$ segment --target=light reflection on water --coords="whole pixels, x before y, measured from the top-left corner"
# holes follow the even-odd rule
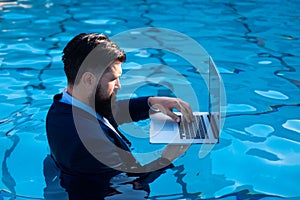
[[[214,59],[221,72],[227,95],[227,116],[219,145],[215,146],[213,151],[204,158],[198,157],[200,147],[194,144],[186,154],[175,162],[175,168],[169,171],[152,184],[150,199],[160,198],[173,199],[185,198],[194,199],[199,196],[206,198],[223,197],[220,199],[233,199],[237,197],[241,199],[278,199],[270,195],[285,197],[300,197],[297,185],[299,185],[300,149],[299,109],[300,104],[299,41],[299,7],[297,1],[263,1],[257,2],[207,1],[199,3],[198,1],[132,1],[124,3],[117,0],[107,2],[77,1],[28,1],[10,1],[0,2],[0,20],[1,26],[0,39],[0,111],[0,159],[2,163],[2,181],[0,181],[0,199],[9,199],[14,193],[28,197],[42,198],[44,183],[42,172],[42,162],[48,151],[44,125],[46,113],[54,94],[60,92],[66,84],[60,59],[62,49],[68,40],[80,32],[103,32],[111,36],[129,29],[148,26],[159,26],[172,29],[186,34],[199,42],[210,54]],[[129,64],[124,66],[125,71],[135,68],[140,74],[128,75],[122,80],[124,86],[129,86],[138,81],[143,81],[144,72],[137,66],[149,63],[163,63],[178,69],[188,77],[190,82],[195,85],[199,80],[195,70],[184,61],[173,55],[153,50],[142,50],[131,54],[128,60]],[[147,139],[135,144],[136,149],[147,146]],[[140,94],[153,93],[155,87],[151,86],[143,90]],[[142,122],[143,130],[147,130],[148,122]],[[159,88],[162,94],[168,94],[164,88]],[[166,77],[156,77],[162,80]]]

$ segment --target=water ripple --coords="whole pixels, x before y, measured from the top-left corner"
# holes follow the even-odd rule
[[[274,128],[271,126],[263,124],[256,124],[252,125],[250,127],[246,127],[245,130],[246,132],[250,133],[255,136],[261,137],[265,137],[269,136],[273,131],[274,133]]]
[[[28,14],[12,13],[6,13],[8,14],[3,14],[1,17],[1,18],[9,20],[13,20],[26,19],[31,19],[35,16]]]
[[[300,121],[299,119],[296,119],[292,120],[287,120],[282,126],[287,129],[290,130],[300,133]]]
[[[255,90],[255,94],[256,93],[265,97],[274,99],[285,100],[289,99],[289,97],[285,95],[280,92],[272,90],[264,91],[259,90]]]
[[[250,105],[244,104],[228,104],[226,108],[226,110],[228,113],[232,113],[234,112],[238,113],[251,112],[256,111],[256,108]]]
[[[246,152],[246,154],[258,157],[272,161],[277,161],[282,159],[278,158],[278,156],[270,152],[263,150],[255,148],[252,148]]]

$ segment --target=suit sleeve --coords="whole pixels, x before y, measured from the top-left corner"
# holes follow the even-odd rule
[[[149,110],[150,108],[148,102],[148,98],[150,97],[138,97],[140,98],[135,98],[128,100],[121,100],[117,102],[117,106],[118,106],[117,112],[115,115],[115,119],[118,124],[122,124],[123,123],[136,121],[143,120],[149,118]]]

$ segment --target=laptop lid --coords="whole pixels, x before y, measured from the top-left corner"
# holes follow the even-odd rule
[[[168,116],[162,113],[155,113],[150,116],[151,121],[150,124],[150,143],[176,143],[180,144],[191,143],[216,143],[219,141],[220,129],[220,117],[221,119],[220,110],[220,76],[216,68],[215,64],[210,56],[208,58],[208,88],[209,94],[208,98],[209,105],[208,112],[194,112],[194,117],[199,116],[200,121],[196,121],[197,124],[191,125],[191,130],[188,130],[190,125],[179,124],[173,120]],[[196,134],[199,132],[203,133],[205,136],[204,138]],[[182,115],[179,112],[178,115]],[[192,136],[187,136],[189,134]],[[191,133],[187,133],[190,131]]]

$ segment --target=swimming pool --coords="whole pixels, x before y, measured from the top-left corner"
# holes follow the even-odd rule
[[[132,29],[142,27],[163,27],[183,33],[200,43],[213,58],[222,76],[227,96],[227,113],[220,142],[204,159],[199,157],[200,145],[194,145],[180,158],[175,163],[175,168],[170,170],[150,185],[151,191],[149,199],[283,199],[300,199],[300,193],[297,188],[300,182],[300,86],[299,37],[300,7],[297,0],[283,1],[279,0],[243,1],[199,1],[195,0],[177,1],[135,0],[126,2],[115,0],[105,2],[85,1],[59,1],[55,0],[37,1],[0,1],[0,21],[1,25],[0,42],[0,84],[1,88],[0,99],[0,156],[1,164],[0,199],[17,199],[43,199],[43,190],[45,186],[43,174],[43,160],[49,151],[45,134],[45,115],[52,100],[52,96],[62,90],[66,85],[61,62],[61,52],[67,41],[80,32],[103,32],[110,36]],[[142,49],[131,54],[124,70],[134,69],[135,64],[162,63],[181,71],[194,85],[201,78],[189,64],[173,55],[151,49]],[[137,80],[136,74],[127,74],[123,81],[123,85],[129,84],[132,80]],[[139,94],[152,93],[153,87],[139,90]],[[137,149],[142,148],[147,138],[143,142],[135,144]],[[143,128],[147,130],[148,123],[146,121]],[[140,79],[147,74],[142,71]]]

